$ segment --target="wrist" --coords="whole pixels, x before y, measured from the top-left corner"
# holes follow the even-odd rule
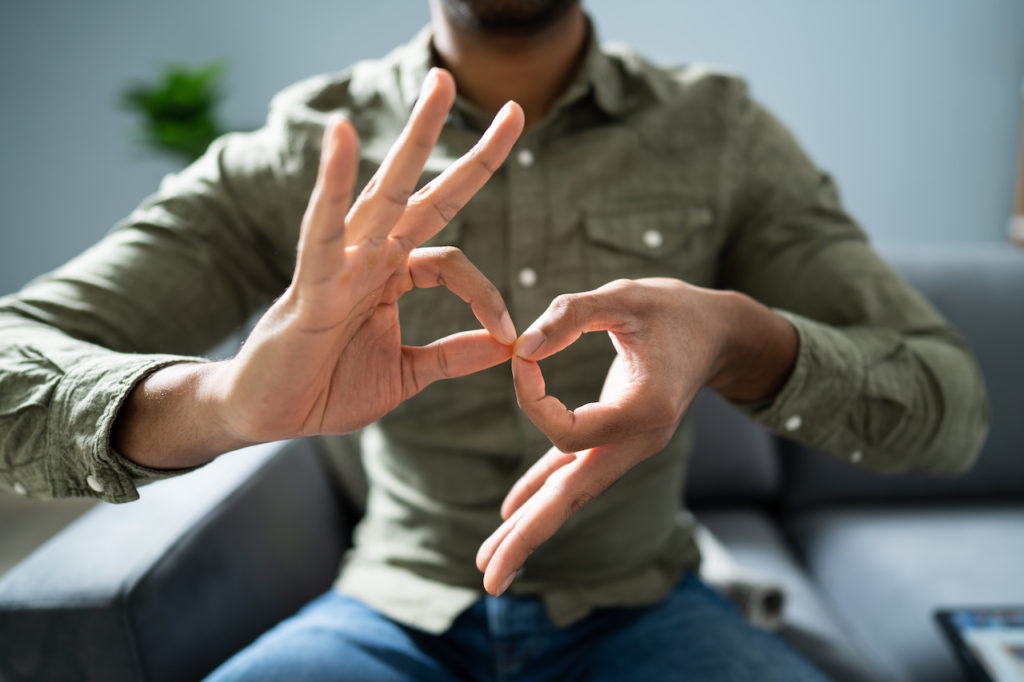
[[[729,400],[740,402],[751,402],[767,400],[775,396],[786,383],[795,365],[799,342],[797,333],[789,321],[766,306],[739,292],[725,291],[718,293],[722,336],[719,356],[707,385]]]
[[[207,463],[220,454],[250,444],[231,429],[225,416],[224,401],[217,389],[225,363],[193,363],[171,365],[160,369],[147,376],[135,386],[120,409],[111,434],[111,446],[123,456],[143,466],[160,469],[176,469],[192,467]]]

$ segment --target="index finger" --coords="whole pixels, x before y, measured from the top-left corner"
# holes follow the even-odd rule
[[[488,129],[473,148],[448,167],[445,171],[418,191],[409,199],[407,209],[391,232],[392,238],[400,240],[410,249],[422,243],[439,232],[494,174],[507,157],[523,129],[525,119],[521,107],[510,100],[497,114]]]
[[[470,305],[475,316],[493,337],[509,347],[516,341],[516,330],[500,292],[459,249],[452,247],[417,248],[411,252],[408,261],[410,275],[414,286],[421,288],[444,286]]]
[[[432,68],[424,81],[419,98],[402,132],[373,176],[360,193],[348,217],[349,230],[349,243],[370,239],[382,239],[387,236],[404,211],[443,127],[449,110],[455,98],[455,85],[452,76],[444,69]]]
[[[476,558],[478,569],[484,572],[484,586],[489,593],[497,595],[502,593],[535,549],[547,540],[590,500],[603,492],[636,463],[636,458],[630,456],[632,444],[625,442],[592,449],[577,455],[574,459],[554,468],[533,495],[481,545]]]
[[[624,435],[647,429],[648,419],[642,410],[637,407],[635,392],[629,391],[603,401],[585,404],[571,411],[557,398],[547,394],[544,379],[538,364],[513,354],[512,365],[514,385],[519,406],[529,418],[561,452],[575,452],[621,439]]]

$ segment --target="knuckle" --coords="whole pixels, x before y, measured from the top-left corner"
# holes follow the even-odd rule
[[[649,415],[653,423],[659,427],[667,427],[673,424],[678,416],[678,411],[674,405],[668,401],[657,401],[650,409]]]
[[[582,294],[562,294],[556,297],[552,302],[549,309],[556,319],[562,319],[569,323],[569,324],[574,327],[583,313],[584,303],[584,298]]]
[[[375,173],[366,184],[360,194],[361,197],[368,197],[374,195],[379,190],[380,180],[379,173]]]
[[[520,549],[525,556],[532,555],[538,545],[538,543],[527,536],[520,527],[517,525],[511,529],[510,534],[514,535],[517,538]]]
[[[552,310],[559,312],[566,312],[572,309],[575,304],[577,294],[560,294],[553,299],[551,305]]]
[[[444,246],[440,247],[435,247],[434,254],[434,258],[442,264],[449,267],[458,265],[463,263],[466,259],[465,255],[459,248],[451,246]]]
[[[634,288],[637,283],[633,280],[625,278],[618,278],[606,284],[602,288],[619,293],[631,290]]]
[[[411,188],[399,186],[391,186],[382,182],[380,177],[375,175],[366,185],[360,195],[360,200],[370,202],[381,201],[398,206],[405,207],[413,191]]]
[[[433,188],[425,188],[425,190],[412,195],[408,200],[408,206],[423,209],[427,209],[434,214],[444,225],[451,221],[461,209],[461,205],[447,197]]]
[[[403,252],[407,254],[413,254],[417,247],[415,242],[410,236],[403,234],[398,234],[396,235],[391,235],[390,238],[396,241]]]
[[[434,141],[428,136],[414,133],[409,136],[408,141],[417,151],[424,152],[429,152],[433,150],[434,146]]]
[[[635,310],[639,307],[647,300],[646,287],[642,283],[635,280],[621,278],[612,281],[600,288],[600,292],[612,295],[626,307],[631,310]]]
[[[412,387],[412,394],[419,393],[425,386],[417,368],[416,363],[412,363],[403,364],[403,377],[406,384]]]
[[[446,224],[453,219],[461,208],[458,204],[447,199],[442,198],[438,198],[430,202],[439,218]]]
[[[479,149],[475,149],[470,152],[469,160],[477,165],[489,175],[493,175],[498,169],[498,165],[493,162],[486,153]]]
[[[445,345],[439,344],[437,352],[437,365],[439,373],[446,378],[451,378],[452,374],[451,373],[449,360]]]
[[[585,445],[582,439],[574,434],[561,434],[552,438],[552,442],[558,450],[564,453],[574,453],[579,451],[585,449]]]
[[[348,194],[329,187],[317,189],[314,196],[314,202],[336,209],[347,204],[349,200]]]
[[[386,202],[399,207],[405,207],[412,193],[411,189],[400,187],[395,187],[378,191],[378,196],[382,196]]]
[[[500,291],[490,280],[486,280],[485,287],[485,295],[490,300],[491,304],[495,306],[504,307],[504,299]]]

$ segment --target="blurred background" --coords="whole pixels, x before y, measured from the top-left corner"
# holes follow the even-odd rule
[[[749,79],[754,93],[794,130],[818,164],[836,176],[847,206],[878,244],[1006,242],[1019,153],[1024,75],[1024,0],[774,0],[770,3],[733,0],[584,0],[604,41],[625,42],[658,62],[706,61],[739,71]],[[251,128],[262,123],[270,97],[282,87],[313,73],[340,70],[357,59],[380,56],[412,36],[428,19],[427,0],[289,0],[178,0],[174,3],[144,3],[126,0],[19,2],[0,1],[0,294],[14,291],[29,279],[62,263],[96,240],[156,187],[163,175],[181,166],[176,158],[157,154],[138,142],[137,118],[120,106],[121,93],[135,82],[152,82],[170,63],[198,67],[220,59],[225,61],[223,119],[230,127]],[[0,496],[0,570],[87,504],[70,502],[13,524],[21,500]]]
[[[848,207],[877,242],[976,241],[1005,240],[1016,170],[1024,75],[1024,0],[774,0],[769,3],[733,0],[584,0],[604,40],[628,43],[655,60],[667,62],[706,61],[731,67],[747,76],[755,93],[794,130],[819,165],[836,175]],[[177,168],[177,160],[157,155],[137,142],[134,117],[119,106],[120,93],[136,81],[152,81],[167,63],[199,66],[221,58],[225,63],[223,118],[230,126],[257,126],[263,121],[270,96],[288,84],[314,73],[339,70],[357,59],[378,56],[412,36],[428,19],[427,0],[179,0],[173,3],[51,0],[0,4],[0,293],[12,292],[31,277],[54,267],[92,243],[156,187],[162,175]]]

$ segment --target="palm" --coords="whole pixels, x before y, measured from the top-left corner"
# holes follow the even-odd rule
[[[326,399],[322,432],[345,433],[356,430],[374,421],[390,411],[400,403],[407,391],[403,377],[401,335],[396,304],[382,304],[376,306],[369,317],[356,331],[349,342],[345,353],[339,356],[329,381],[330,396]],[[359,398],[355,402],[344,397],[353,393]]]
[[[229,402],[234,428],[250,440],[268,440],[314,434],[351,432],[377,419],[434,380],[475,372],[507,360],[516,334],[499,293],[457,248],[415,249],[438,231],[477,191],[506,157],[523,126],[522,111],[514,104],[507,105],[475,147],[422,189],[411,195],[454,99],[454,83],[446,72],[435,70],[428,78],[409,123],[373,178],[349,206],[355,180],[358,142],[353,127],[344,120],[326,129],[319,175],[302,226],[297,265],[291,286],[258,323],[234,363]],[[461,332],[423,347],[402,346],[397,299],[409,289],[444,285],[469,303],[486,330]]]

